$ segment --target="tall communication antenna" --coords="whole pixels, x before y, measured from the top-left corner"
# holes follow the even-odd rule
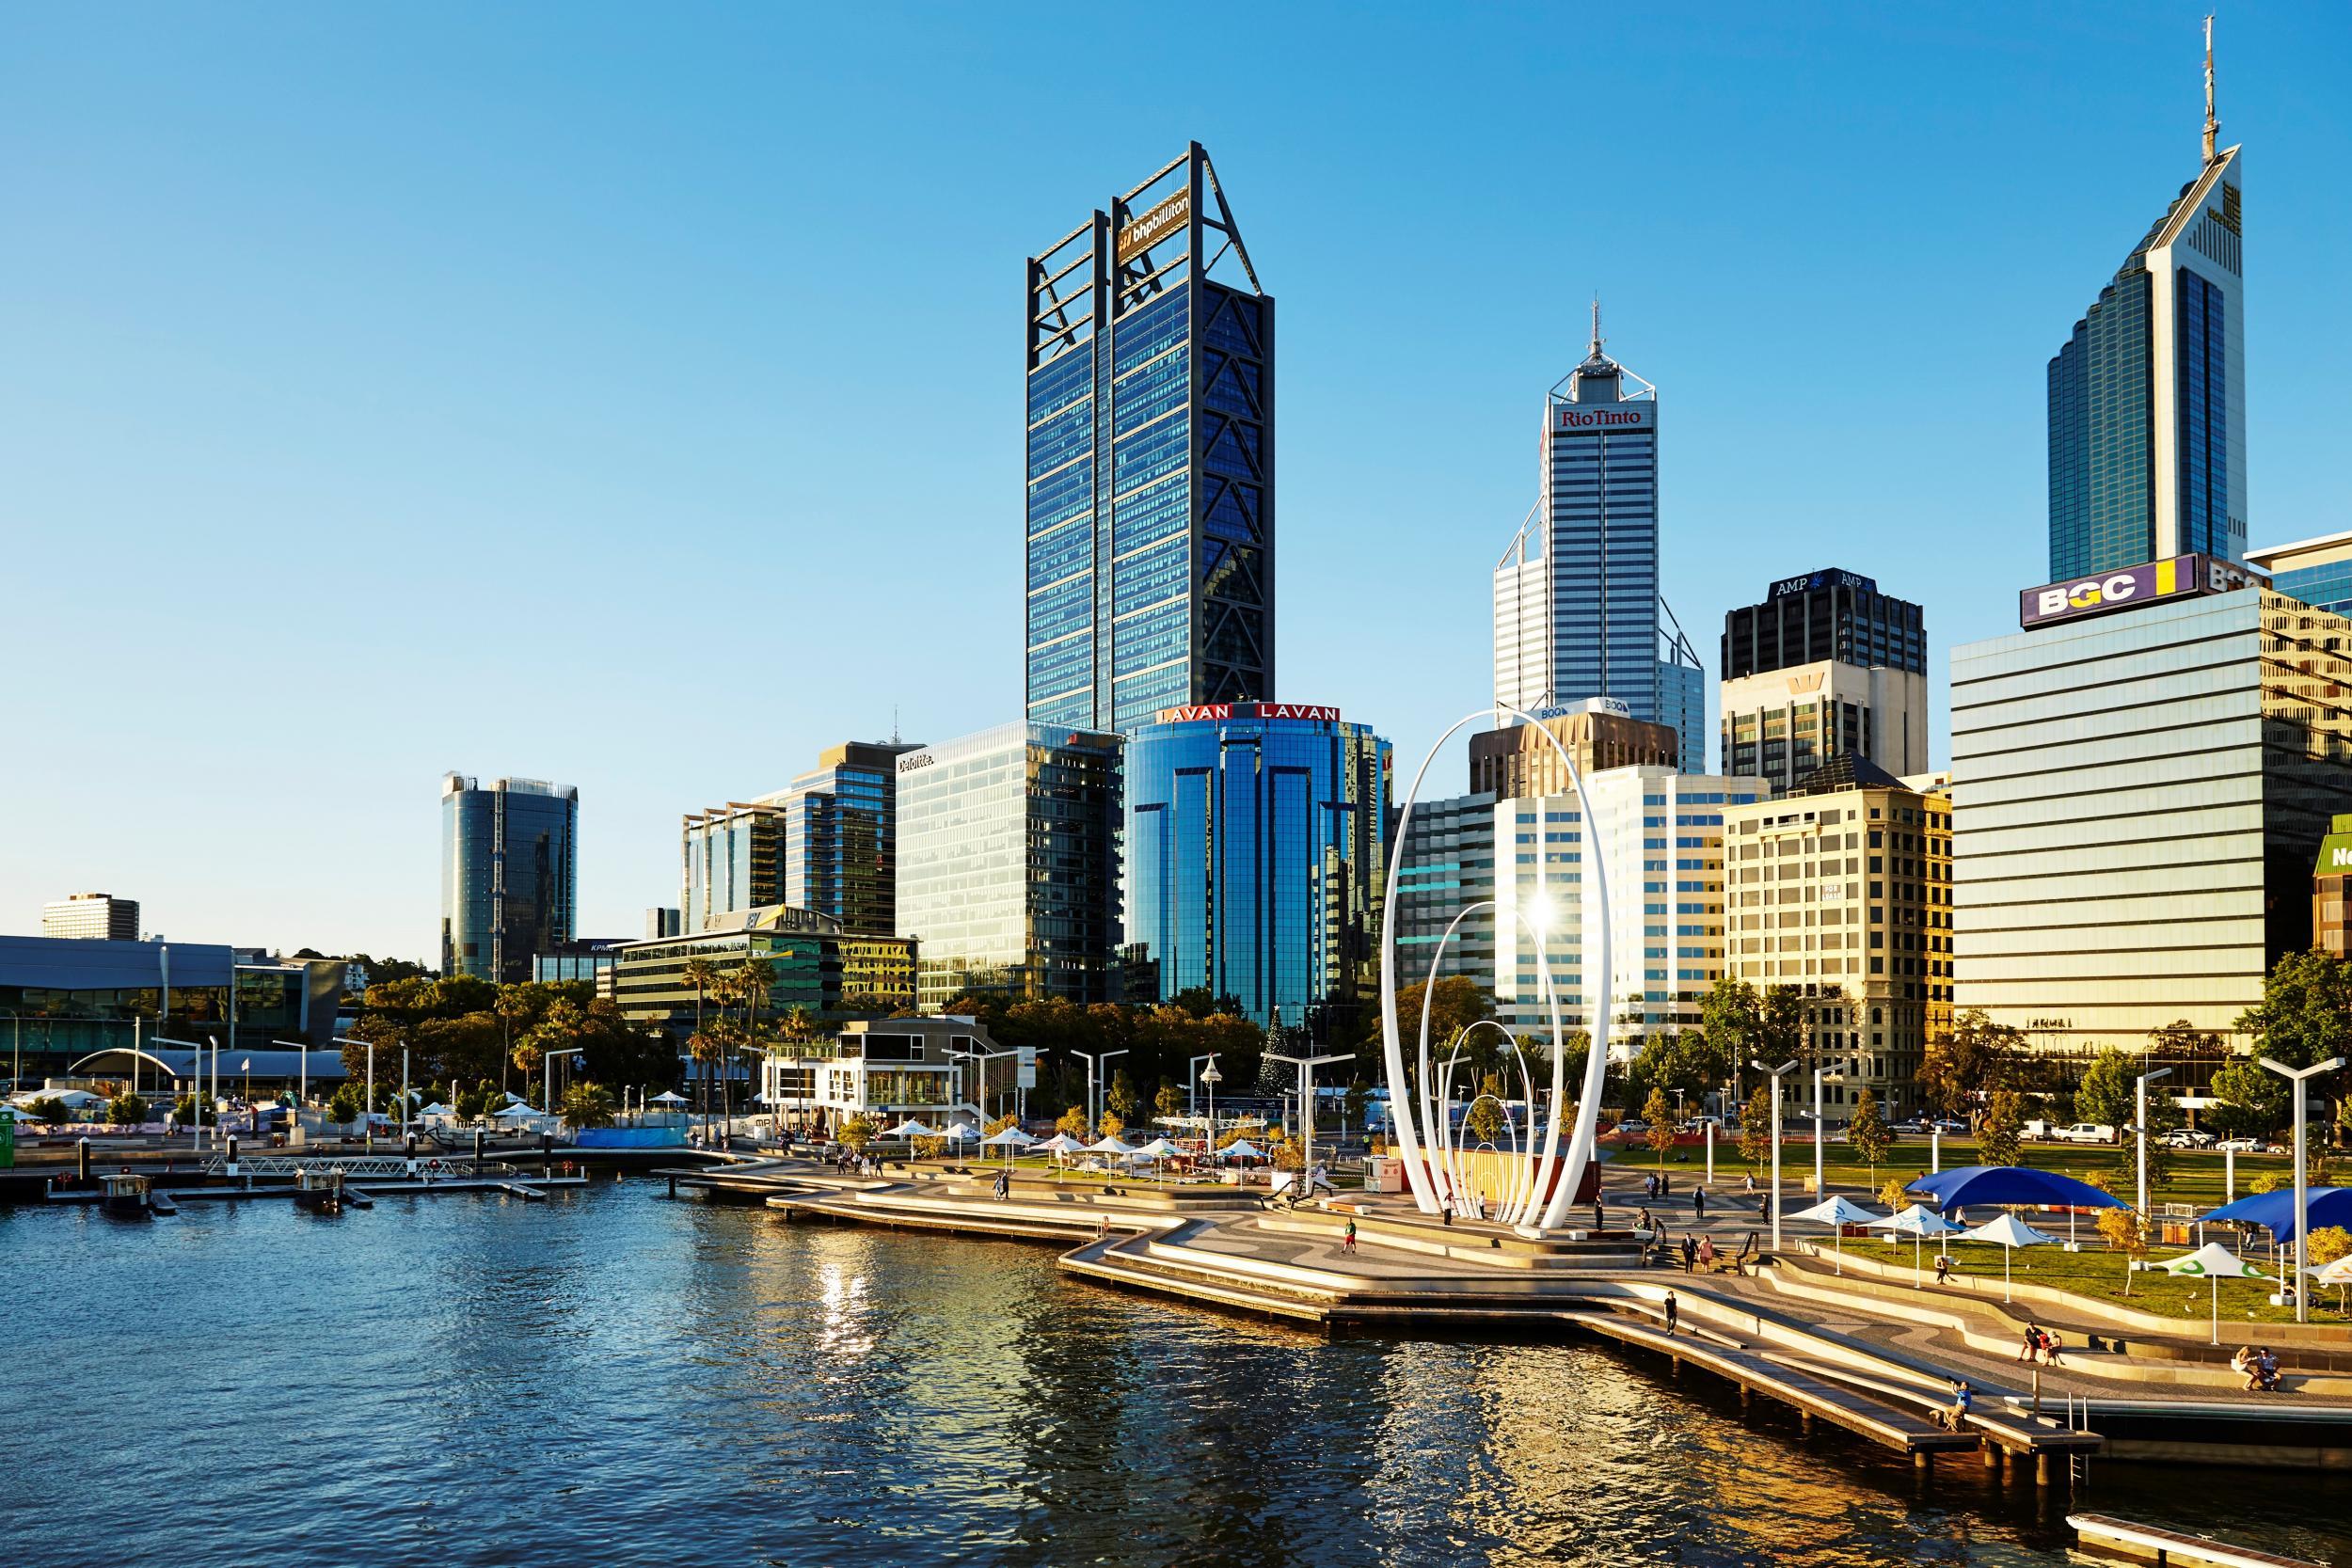
[[[2209,165],[2216,157],[2218,125],[2216,108],[2216,94],[2213,38],[2214,16],[2210,12],[2204,20],[2204,72],[2205,116],[2203,127],[2203,158]]]

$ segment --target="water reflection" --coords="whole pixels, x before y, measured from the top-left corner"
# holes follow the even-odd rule
[[[72,1212],[22,1212],[0,1222],[13,1259],[49,1269],[37,1311],[18,1314],[19,1367],[65,1369],[34,1414],[44,1463],[0,1470],[12,1565],[371,1558],[391,1563],[808,1564],[1433,1564],[2044,1562],[2058,1539],[2046,1498],[1949,1463],[1924,1495],[1907,1466],[1836,1437],[1804,1445],[1777,1412],[1744,1418],[1723,1386],[1693,1376],[1671,1390],[1645,1366],[1581,1343],[1445,1343],[1325,1338],[1067,1281],[1045,1248],[787,1224],[765,1212],[667,1202],[646,1182],[528,1204],[438,1197],[320,1222],[278,1205],[199,1207],[135,1230]],[[2255,1478],[2212,1505],[2272,1520],[2277,1549],[2344,1551],[2323,1499],[2287,1479]],[[2108,1469],[2101,1505],[2244,1534],[2246,1519],[2200,1519],[2180,1473]],[[138,1419],[69,1390],[90,1376],[130,1388]]]

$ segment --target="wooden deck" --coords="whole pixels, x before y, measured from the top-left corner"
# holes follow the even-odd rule
[[[2323,1564],[2229,1544],[2205,1536],[2194,1536],[2102,1514],[2070,1514],[2066,1523],[2077,1532],[2079,1545],[2085,1550],[2187,1568],[2327,1568]]]
[[[1721,1375],[1740,1386],[1744,1399],[1751,1391],[1761,1392],[1797,1409],[1807,1420],[1823,1419],[1887,1448],[1916,1455],[1976,1450],[1982,1443],[1979,1434],[1946,1430],[1926,1416],[1883,1397],[1873,1398],[1713,1333],[1686,1326],[1670,1334],[1664,1325],[1622,1312],[1582,1312],[1570,1315],[1581,1326],[1599,1336],[1660,1353]]]

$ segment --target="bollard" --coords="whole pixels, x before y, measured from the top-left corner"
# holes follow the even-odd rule
[[[416,1135],[412,1132],[405,1136],[405,1170],[408,1177],[413,1180],[418,1174],[417,1145]]]
[[[85,1136],[76,1140],[76,1185],[86,1185],[90,1181],[89,1140]]]
[[[485,1132],[477,1127],[474,1133],[474,1156],[475,1175],[480,1176],[485,1157]]]
[[[236,1134],[230,1133],[225,1138],[226,1174],[231,1177],[238,1175],[238,1139]]]

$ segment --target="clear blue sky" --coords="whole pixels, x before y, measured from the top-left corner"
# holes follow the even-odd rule
[[[635,935],[644,905],[675,901],[679,813],[772,788],[845,737],[948,738],[1020,713],[1022,261],[1198,137],[1212,150],[1280,318],[1280,698],[1340,705],[1394,738],[1402,767],[1488,691],[1489,569],[1533,496],[1541,397],[1581,353],[1587,297],[1602,293],[1612,350],[1665,397],[1665,583],[1711,666],[1722,614],[1780,574],[1836,563],[1926,603],[1940,695],[1946,648],[2013,626],[2014,592],[2044,572],[2043,362],[2198,160],[2201,5],[2081,7],[1200,8],[1121,47],[1103,12],[1025,24],[1006,7],[17,7],[0,68],[0,534],[6,538],[0,930],[34,930],[41,902],[87,887],[144,898],[150,925],[175,937],[426,956],[436,923],[438,773],[554,777],[582,788],[581,931]],[[2352,10],[2230,7],[2219,21],[2223,138],[2246,143],[2252,534],[2262,544],[2352,526],[2345,501]]]

